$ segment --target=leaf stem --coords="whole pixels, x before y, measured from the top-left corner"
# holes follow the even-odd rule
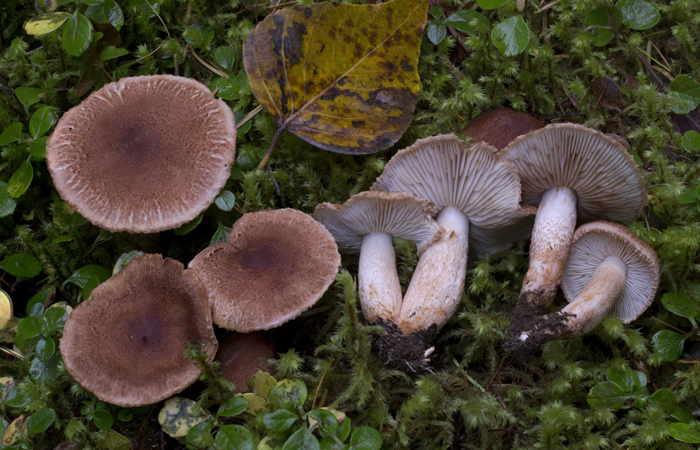
[[[270,145],[258,167],[257,166],[257,170],[262,170],[267,164],[270,158],[272,152],[277,142],[285,129],[284,125],[277,130],[272,139]]]
[[[245,116],[240,122],[236,124],[236,129],[240,128],[251,119],[256,115],[263,109],[263,105],[260,105],[254,109]]]

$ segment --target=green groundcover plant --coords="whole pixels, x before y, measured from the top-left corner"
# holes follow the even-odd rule
[[[0,449],[119,449],[132,448],[299,449],[457,448],[476,449],[696,449],[700,447],[700,166],[700,3],[695,0],[430,0],[425,31],[416,46],[418,79],[412,92],[416,106],[404,130],[381,151],[336,153],[319,149],[316,140],[294,133],[292,122],[259,107],[244,67],[243,43],[264,17],[294,5],[309,6],[313,1],[263,2],[256,0],[3,0],[0,5],[0,273],[1,300],[14,309],[0,335]],[[253,392],[240,396],[193,344],[186,352],[202,369],[201,381],[166,402],[132,409],[103,403],[72,380],[62,362],[58,344],[68,315],[96,287],[140,253],[159,253],[186,263],[207,245],[224,241],[233,223],[244,213],[270,208],[293,208],[309,213],[321,202],[341,203],[370,187],[392,155],[420,138],[451,132],[466,140],[463,130],[479,113],[500,107],[529,113],[546,122],[573,121],[624,138],[645,179],[649,203],[642,219],[626,225],[658,251],[663,275],[655,303],[632,325],[611,317],[586,336],[548,343],[529,358],[516,359],[501,348],[527,265],[528,242],[520,241],[511,249],[469,263],[466,288],[457,313],[437,336],[430,371],[409,374],[387,367],[370,351],[379,327],[366,324],[359,309],[356,285],[357,257],[346,257],[334,284],[310,312],[270,333],[280,351],[272,374],[258,373],[251,382]],[[144,74],[174,74],[202,81],[232,108],[239,123],[236,159],[226,186],[206,212],[176,230],[147,235],[111,233],[91,225],[58,196],[45,163],[46,142],[62,114],[108,82]],[[401,286],[407,287],[418,259],[411,242],[395,241]],[[559,296],[549,311],[559,310],[566,301]],[[375,1],[347,0],[342,3],[369,4]]]

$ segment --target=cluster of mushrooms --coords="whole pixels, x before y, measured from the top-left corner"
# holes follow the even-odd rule
[[[659,281],[659,264],[655,252],[625,228],[614,223],[592,220],[630,221],[639,215],[647,201],[643,180],[631,156],[620,144],[596,131],[575,124],[557,124],[528,132],[499,150],[484,141],[468,146],[452,134],[422,139],[396,154],[369,191],[355,195],[343,205],[319,204],[313,217],[290,208],[245,214],[234,225],[226,242],[207,247],[185,267],[180,262],[157,255],[142,255],[93,291],[88,299],[75,308],[66,323],[60,349],[70,375],[99,398],[124,407],[156,403],[191,385],[198,376],[198,368],[183,355],[186,342],[197,341],[211,361],[218,348],[212,325],[243,333],[277,327],[312,306],[331,284],[341,262],[339,251],[359,252],[358,285],[362,310],[368,322],[385,326],[375,345],[384,360],[409,371],[426,366],[431,340],[457,309],[464,289],[468,254],[482,255],[505,249],[515,240],[532,236],[530,265],[512,321],[507,349],[530,351],[547,340],[583,333],[594,327],[608,313],[618,314],[626,323],[636,318],[652,300]],[[166,75],[125,78],[105,86],[63,116],[47,144],[47,164],[60,196],[91,222],[112,231],[148,233],[171,229],[193,220],[212,203],[228,179],[235,154],[236,128],[231,110],[205,86],[193,80]],[[416,242],[420,259],[404,295],[399,282],[392,240],[395,236]],[[561,312],[543,316],[559,285],[572,303]],[[590,222],[573,233],[577,223]]]

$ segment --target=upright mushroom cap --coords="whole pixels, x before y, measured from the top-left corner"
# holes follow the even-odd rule
[[[641,315],[653,301],[660,280],[660,263],[656,252],[646,243],[624,226],[606,221],[595,221],[579,227],[574,234],[574,241],[562,278],[561,288],[568,301],[572,302],[583,290],[602,261],[611,256],[617,257],[626,267],[625,284],[622,293],[610,312],[621,318],[624,323],[629,323]]]
[[[322,296],[332,282],[340,264],[340,256],[334,239],[324,226],[305,213],[291,209],[280,209],[245,214],[234,225],[229,235],[229,243],[220,243],[206,248],[190,262],[189,267],[203,282],[209,294],[214,323],[227,329],[245,332],[274,328],[296,317],[309,308]]]
[[[334,237],[340,249],[352,253],[360,252],[364,236],[374,232],[383,232],[395,237],[415,241],[419,251],[436,237],[439,227],[431,217],[438,212],[437,208],[430,202],[409,193],[401,192],[365,191],[350,198],[342,205],[327,203],[318,204],[314,213],[314,218],[324,224]]]
[[[522,198],[524,203],[537,206],[544,192],[552,188],[568,187],[574,191],[577,197],[577,215],[580,222],[602,219],[617,221],[629,221],[639,216],[647,202],[647,196],[643,178],[634,160],[622,145],[597,130],[571,123],[550,125],[517,138],[498,153],[501,159],[514,164],[522,183]]]
[[[47,144],[47,163],[56,188],[63,199],[92,223],[112,231],[126,231],[134,233],[148,233],[174,228],[193,219],[210,205],[227,180],[235,154],[235,123],[231,110],[222,100],[216,99],[207,87],[191,79],[166,75],[124,78],[114,83],[109,83],[63,115]]]
[[[471,121],[468,126],[464,129],[464,133],[471,137],[473,142],[483,141],[499,150],[503,148],[513,140],[519,136],[544,127],[544,123],[529,114],[514,111],[507,108],[498,108],[481,114]]]
[[[259,371],[271,373],[271,366],[267,363],[269,359],[275,358],[277,354],[274,342],[266,337],[262,332],[253,332],[251,333],[236,333],[224,341],[220,346],[215,359],[220,361],[220,367],[224,377],[235,384],[237,392],[249,392],[247,381]]]
[[[188,271],[183,271],[183,265],[177,261],[157,255],[145,255],[135,259],[114,276],[94,289],[89,298],[74,309],[66,322],[60,348],[67,370],[76,381],[103,401],[126,407],[151,404],[164,399],[192,384],[199,377],[199,371],[193,362],[184,357],[187,342],[194,341],[204,344],[209,360],[213,360],[218,345],[213,330],[206,292],[198,278]]]
[[[411,192],[434,203],[440,209],[451,206],[460,210],[468,217],[470,225],[470,245],[479,253],[490,253],[504,248],[508,239],[499,239],[499,233],[491,230],[513,226],[517,228],[521,220],[534,213],[534,209],[520,206],[520,182],[511,164],[496,159],[496,149],[484,143],[474,144],[468,147],[454,135],[450,134],[420,139],[411,146],[398,152],[387,164],[382,174],[372,186],[372,190]],[[515,236],[511,229],[507,238]],[[523,221],[523,229],[528,227]]]

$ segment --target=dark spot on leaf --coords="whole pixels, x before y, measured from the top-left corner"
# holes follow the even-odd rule
[[[380,64],[384,69],[390,72],[392,72],[396,71],[397,67],[393,62],[389,61],[382,61]]]
[[[306,7],[304,10],[304,15],[306,19],[310,18],[312,14],[312,9],[310,7]]]
[[[284,30],[284,26],[285,20],[283,16],[279,15],[274,15],[273,18],[276,28],[268,31],[268,33],[273,44],[273,50],[276,56],[281,56],[282,44],[282,38]]]
[[[300,63],[303,55],[303,50],[302,46],[303,40],[303,36],[307,34],[306,25],[294,22],[292,26],[287,29],[287,35],[284,40],[284,44],[285,56],[289,62],[290,65],[296,65]]]
[[[359,128],[366,125],[366,122],[364,121],[352,121],[352,126],[358,128]]]
[[[338,79],[338,84],[339,86],[343,86],[347,81],[348,83],[349,79],[346,75],[346,77],[342,77],[339,81]]]
[[[320,49],[319,52],[320,53],[322,53],[323,52],[325,48],[325,44],[323,44]],[[316,71],[313,72],[316,73]]]
[[[405,60],[402,60],[401,63],[401,68],[405,71],[409,72],[413,72],[414,70],[412,66]]]

